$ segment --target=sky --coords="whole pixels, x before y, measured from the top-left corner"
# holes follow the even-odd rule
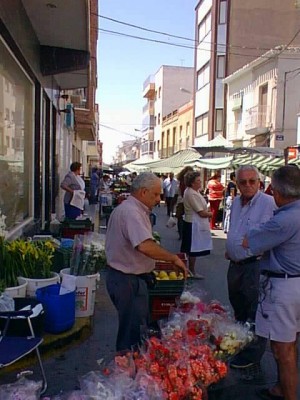
[[[111,163],[118,147],[123,141],[134,139],[134,135],[138,136],[142,135],[138,131],[142,126],[142,109],[146,102],[143,96],[143,83],[150,75],[154,75],[161,65],[168,65],[192,67],[194,62],[193,42],[168,36],[171,34],[190,39],[194,39],[195,9],[198,0],[99,0],[99,30],[97,60],[98,68],[98,87],[96,95],[96,100],[100,108],[100,139],[103,143],[103,162]],[[101,30],[107,30],[129,35],[160,41],[164,41],[169,44],[162,44],[119,35],[115,33],[109,33]],[[106,18],[169,34],[163,35],[149,32],[111,21]],[[186,48],[169,45],[172,44],[183,45],[191,48]]]

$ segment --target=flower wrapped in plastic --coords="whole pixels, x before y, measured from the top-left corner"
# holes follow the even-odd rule
[[[32,400],[38,400],[40,397],[40,392],[42,388],[42,381],[34,382],[36,381],[29,380],[22,376],[19,380],[13,383],[5,384],[0,386],[0,399],[11,400],[17,400],[21,399]]]
[[[98,272],[106,267],[105,242],[105,236],[95,232],[89,232],[83,235],[75,235],[72,254],[70,264],[70,273],[73,275],[90,275],[94,274]]]
[[[227,360],[239,353],[246,346],[254,339],[254,335],[250,328],[250,325],[245,324],[245,325],[238,323],[234,321],[226,320],[220,320],[215,322],[212,328],[212,334],[210,338],[211,342],[215,347],[214,352],[214,356],[219,359],[223,360]]]

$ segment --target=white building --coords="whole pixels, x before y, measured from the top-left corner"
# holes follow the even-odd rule
[[[162,146],[161,138],[162,132],[162,119],[184,104],[189,102],[193,96],[194,74],[194,68],[190,67],[168,66],[162,65],[155,74],[148,77],[143,86],[143,97],[147,98],[147,103],[143,109],[143,133],[147,136],[146,141],[153,142],[153,146],[148,147],[154,158],[160,158]]]
[[[283,46],[271,50],[224,79],[224,83],[227,84],[227,138],[235,146],[262,146],[283,149],[297,144],[297,117],[300,107],[300,47],[290,47],[285,50]]]

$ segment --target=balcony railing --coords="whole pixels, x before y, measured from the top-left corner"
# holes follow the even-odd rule
[[[151,100],[147,102],[143,107],[143,113],[147,113],[146,112],[151,115],[154,115],[154,102],[155,104],[154,100]]]
[[[268,106],[262,105],[258,105],[246,110],[245,131],[246,129],[247,133],[254,134],[260,134],[265,133],[269,130],[270,122],[270,107]]]

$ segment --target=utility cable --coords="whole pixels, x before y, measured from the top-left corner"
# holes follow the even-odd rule
[[[127,37],[139,40],[157,43],[159,44],[163,44],[176,47],[184,48],[202,51],[207,51],[211,53],[214,53],[218,51],[214,49],[207,49],[201,48],[197,46],[191,46],[187,45],[168,42],[160,40],[152,39],[134,35],[131,35],[116,31],[113,31],[101,28],[98,28],[99,31],[110,34]],[[282,54],[280,53],[274,53],[276,54],[270,56],[260,55],[247,54],[243,53],[239,53],[228,51],[227,54],[239,56],[244,57],[271,59],[275,57],[279,54]],[[295,58],[289,57],[282,57],[282,59],[288,59],[299,60],[299,57]],[[270,50],[272,49],[267,49]],[[299,55],[300,57],[300,52]]]
[[[140,139],[141,137],[137,135],[131,134],[130,133],[119,130],[107,125],[99,123],[99,126],[101,126],[107,129],[123,134],[134,137],[136,139]]]
[[[104,19],[120,24],[142,30],[144,31],[162,35],[179,39],[190,41],[196,44],[198,42],[194,39],[182,36],[172,34],[167,32],[159,31],[147,28],[137,25],[118,20],[98,14],[92,14]],[[232,48],[237,48],[253,50],[261,50],[266,51],[270,49],[268,48],[254,47],[235,45],[229,44],[224,44],[207,41],[203,41],[202,43],[215,45],[227,47]]]

